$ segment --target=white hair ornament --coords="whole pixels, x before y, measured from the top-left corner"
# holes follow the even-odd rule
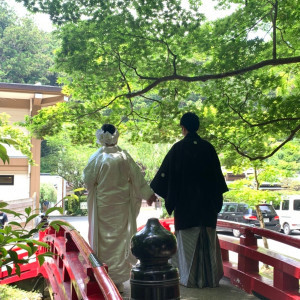
[[[112,135],[111,133],[107,131],[105,133],[102,129],[98,129],[96,133],[97,141],[97,143],[103,146],[108,145],[112,145],[117,144],[118,139],[119,135],[119,133],[117,129],[116,129],[114,133]]]

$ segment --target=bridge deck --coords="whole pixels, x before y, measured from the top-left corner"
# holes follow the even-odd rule
[[[180,299],[183,300],[220,300],[218,299],[225,300],[240,300],[255,299],[259,299],[253,295],[251,295],[232,285],[228,279],[224,277],[221,281],[219,288],[203,288],[205,289],[186,288],[180,285]],[[124,287],[125,287],[124,292],[122,296],[124,300],[130,300],[130,281],[126,281]]]

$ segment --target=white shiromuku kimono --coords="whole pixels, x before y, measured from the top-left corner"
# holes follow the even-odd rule
[[[100,261],[107,264],[110,277],[116,284],[121,283],[129,279],[131,267],[136,261],[132,255],[130,249],[130,240],[132,235],[136,233],[136,219],[139,213],[142,199],[147,199],[153,194],[153,190],[149,186],[145,180],[138,166],[127,152],[116,146],[103,146],[91,156],[87,165],[84,171],[84,181],[89,192],[87,200],[88,208],[89,232],[88,231],[90,245]]]

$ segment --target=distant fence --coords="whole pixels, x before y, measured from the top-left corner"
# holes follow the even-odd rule
[[[34,193],[33,197],[21,199],[11,200],[6,201],[7,204],[8,202],[8,206],[6,208],[14,211],[18,213],[20,213],[24,214],[25,212],[25,208],[30,207],[31,207],[32,211],[34,211],[35,207],[36,196]],[[20,218],[22,219],[12,216],[14,215],[8,214],[8,221],[16,221],[22,225],[24,225],[25,221],[25,218]],[[28,227],[32,227],[33,226],[33,222],[28,223]],[[39,213],[39,207],[38,210],[35,212],[33,213]]]

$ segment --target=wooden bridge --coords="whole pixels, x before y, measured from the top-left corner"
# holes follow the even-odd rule
[[[258,246],[256,236],[264,237],[278,241],[300,249],[300,239],[263,229],[225,221],[218,221],[218,226],[232,228],[240,230],[242,235],[239,240],[229,236],[219,236],[222,254],[225,277],[235,286],[247,293],[262,297],[277,300],[300,299],[299,287],[300,271],[300,261],[295,258],[291,258],[284,254],[280,254]],[[62,299],[71,300],[87,299],[91,300],[102,299],[123,299],[109,276],[106,265],[98,260],[87,243],[74,228],[62,225],[58,232],[50,227],[40,234],[39,240],[47,243],[55,255],[46,259],[45,263],[40,267],[36,259],[26,265],[21,266],[21,277],[14,272],[9,276],[6,270],[0,271],[0,284],[6,284],[42,275],[46,280],[51,291],[52,299],[58,300]],[[274,269],[272,279],[264,277],[259,272],[259,262],[269,265]],[[166,229],[171,230],[175,220],[171,219],[159,220]],[[238,257],[238,263],[230,261],[229,256],[230,251],[236,253]],[[15,250],[20,259],[28,254],[17,247]],[[45,252],[46,248],[40,247],[37,254]],[[219,289],[205,289],[205,295],[210,291]],[[226,295],[220,295],[221,299],[226,299]],[[229,295],[233,300],[235,295]]]

